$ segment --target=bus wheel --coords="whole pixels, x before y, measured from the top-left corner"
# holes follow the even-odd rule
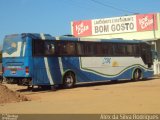
[[[63,87],[66,88],[73,88],[75,84],[75,76],[73,72],[67,72],[64,76],[63,83]]]
[[[139,69],[135,69],[134,73],[133,74],[133,80],[140,80],[142,77],[142,71]]]

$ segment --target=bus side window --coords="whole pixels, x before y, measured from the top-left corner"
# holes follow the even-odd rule
[[[69,55],[74,55],[76,51],[75,47],[75,43],[69,42],[66,44],[66,54]]]
[[[44,52],[44,41],[38,40],[33,40],[33,49],[32,47],[33,51],[33,55],[36,56],[43,56]]]
[[[45,45],[45,55],[54,55],[55,53],[55,47],[54,43],[50,42],[46,42]]]
[[[110,44],[106,43],[108,44],[103,44],[101,49],[103,50],[103,57],[105,54],[105,56],[113,54],[112,53],[112,48],[113,50],[112,46],[113,48],[112,44]]]
[[[135,57],[136,56],[140,56],[140,52],[139,45],[133,45],[133,49]]]
[[[126,55],[131,56],[135,55],[134,54],[133,47],[133,45],[127,45],[126,48]]]
[[[55,48],[54,44],[51,44],[50,46],[50,50],[51,54],[54,54],[55,52]]]
[[[114,44],[113,47],[114,55],[117,56],[126,56],[126,54],[125,51],[126,53],[125,46],[126,45],[119,44]]]
[[[94,49],[95,50],[94,46],[96,45],[93,43],[86,43],[85,46],[85,50],[84,48],[85,52],[85,56],[93,56],[95,53]]]
[[[84,54],[84,47],[83,43],[77,43],[77,55],[79,56],[83,56]]]
[[[94,46],[96,46],[96,55],[99,56],[103,56],[105,51],[103,48],[103,44],[99,43],[98,43]]]
[[[70,42],[60,41],[57,43],[57,51],[56,49],[57,53],[55,54],[60,55],[65,55],[66,56],[71,55],[75,55],[76,50],[75,47],[75,43],[74,42]]]
[[[57,45],[56,49],[57,47],[56,51],[56,54],[59,55],[63,55],[67,53],[65,53],[66,45],[64,42],[59,41],[59,43],[58,41],[56,47]]]

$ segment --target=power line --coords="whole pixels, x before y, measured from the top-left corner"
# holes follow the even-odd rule
[[[88,12],[95,13],[99,14],[97,13],[99,13],[95,7],[90,7],[90,3],[87,4],[86,0],[84,4],[84,1],[82,4],[82,1],[70,0],[63,0],[65,4],[69,3],[68,4],[78,8],[80,9],[84,9],[88,11]],[[90,2],[89,0],[88,2]],[[104,13],[106,13],[105,11]],[[93,12],[93,11],[94,11],[95,12]]]
[[[111,5],[105,3],[105,4],[101,2],[94,0],[90,0],[93,2],[100,5],[108,8],[108,7],[113,9],[116,10],[129,13],[134,14],[134,12],[127,10],[115,7]]]

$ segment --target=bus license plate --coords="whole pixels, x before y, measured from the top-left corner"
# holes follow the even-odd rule
[[[11,69],[11,73],[14,74],[16,74],[16,69]]]
[[[12,74],[16,74],[16,71],[12,71]]]

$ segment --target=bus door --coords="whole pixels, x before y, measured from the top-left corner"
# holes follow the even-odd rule
[[[142,47],[141,51],[142,49],[141,54],[142,58],[144,62],[144,63],[148,65],[148,67],[151,67],[152,63],[152,59],[151,46],[147,44],[142,44],[141,47]]]

